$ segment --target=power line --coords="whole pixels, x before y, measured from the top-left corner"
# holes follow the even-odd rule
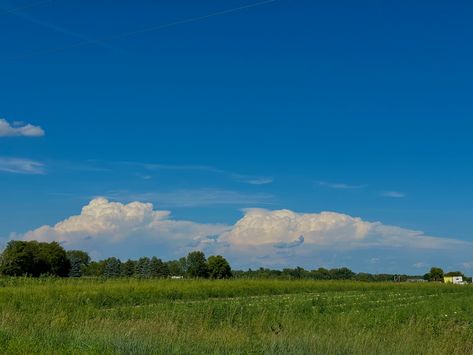
[[[9,10],[9,13],[33,24],[41,26],[60,33],[74,37],[78,40],[85,41],[94,41],[94,40],[84,35],[69,30],[49,22],[43,21],[22,12],[21,10],[25,9],[26,7],[21,8],[17,8],[13,10]],[[107,44],[97,42],[97,44],[110,48]],[[52,2],[50,0],[46,2]],[[29,6],[30,8],[33,4]]]
[[[77,43],[65,46],[40,50],[27,54],[11,58],[11,60],[28,58],[40,54],[45,54],[57,52],[69,49],[77,48],[95,44],[102,44],[102,41],[113,40],[149,32],[153,32],[185,24],[201,21],[210,18],[240,11],[272,3],[279,0],[266,0],[254,3],[220,11],[201,16],[193,17],[168,23],[126,32],[119,34],[78,42]]]
[[[44,4],[53,2],[55,0],[44,0],[38,2],[27,4],[23,6],[18,7],[9,9],[0,9],[0,13],[15,13],[15,12],[24,10],[30,8],[39,6]]]

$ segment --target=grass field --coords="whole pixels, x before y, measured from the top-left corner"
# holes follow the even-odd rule
[[[451,286],[440,284],[384,284],[348,282],[245,280],[215,281],[165,280],[160,281],[128,279],[116,280],[72,279],[0,279],[0,354],[58,353],[125,354],[307,354],[311,353],[332,354],[473,354],[473,288],[469,286]]]

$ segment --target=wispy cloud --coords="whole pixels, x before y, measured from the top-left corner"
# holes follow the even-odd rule
[[[168,171],[180,171],[199,172],[225,176],[229,179],[239,182],[252,185],[264,185],[274,183],[274,178],[267,176],[258,176],[239,173],[218,168],[213,166],[193,164],[170,164],[148,163],[124,161],[120,162],[104,163],[113,166],[131,166],[139,169],[143,169],[148,172],[151,171],[157,171],[161,170]],[[150,174],[137,173],[147,177]],[[98,162],[90,162],[93,163],[100,163]]]
[[[385,197],[394,198],[402,198],[406,197],[406,194],[402,193],[403,192],[393,191],[385,191],[381,193],[381,196]]]
[[[424,262],[418,262],[414,264],[413,263],[413,267],[419,269],[424,269],[428,267],[428,264]]]
[[[44,136],[45,134],[44,130],[40,126],[36,126],[29,124],[25,124],[21,122],[13,122],[11,125],[6,119],[0,118],[0,137],[15,136],[35,137]]]
[[[464,262],[460,265],[464,268],[468,270],[469,270],[473,269],[473,261],[466,261],[468,262]]]
[[[0,171],[2,172],[22,174],[45,174],[45,169],[44,164],[39,162],[27,159],[15,158],[4,157],[0,157]]]
[[[343,183],[330,182],[322,181],[317,181],[316,184],[322,187],[325,187],[333,189],[349,190],[352,189],[361,189],[366,187],[366,185],[354,185]]]
[[[255,185],[263,185],[272,183],[275,180],[272,178],[253,178],[255,179],[251,179],[244,181],[247,182],[248,184]]]
[[[199,188],[195,189],[180,189],[172,191],[160,192],[144,192],[112,191],[105,196],[112,199],[132,201],[134,200],[156,202],[162,207],[168,208],[171,207],[186,207],[207,206],[230,205],[255,206],[262,205],[271,205],[274,201],[274,197],[269,194],[255,193],[257,194],[243,193],[237,191],[214,188]]]

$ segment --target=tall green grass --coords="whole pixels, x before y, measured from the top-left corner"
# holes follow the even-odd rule
[[[129,279],[109,280],[87,279],[0,279],[0,354],[58,353],[123,354],[309,354],[473,354],[473,288],[466,286],[450,286],[439,284],[380,284],[333,281],[325,282],[303,281],[255,280],[208,281],[202,280],[145,280]]]

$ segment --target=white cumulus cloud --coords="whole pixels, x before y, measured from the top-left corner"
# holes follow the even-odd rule
[[[170,219],[170,211],[154,210],[151,203],[132,202],[127,204],[112,202],[104,198],[94,198],[90,203],[83,207],[79,215],[74,215],[59,222],[53,226],[45,225],[26,233],[22,238],[28,240],[53,241],[60,242],[69,248],[74,247],[88,249],[104,248],[113,244],[117,245],[131,243],[138,245],[158,244],[181,251],[188,246],[199,247],[198,240],[205,240],[208,236],[217,235],[229,228],[225,225],[213,224],[202,224],[189,221]]]
[[[430,249],[441,249],[447,246],[456,245],[458,246],[465,242],[450,239],[427,236],[423,232],[406,229],[394,226],[385,225],[379,222],[368,222],[356,217],[334,212],[308,213],[298,213],[288,210],[247,209],[244,217],[235,224],[231,231],[227,233],[222,237],[232,245],[244,246],[273,245],[280,243],[291,243],[303,236],[304,248],[313,245],[317,247],[336,247],[344,249],[368,247],[408,247]]]
[[[20,122],[15,122],[11,125],[6,119],[0,118],[0,137],[15,136],[35,137],[44,136],[45,134],[44,130],[39,126],[35,126],[31,124],[24,124]]]
[[[155,209],[151,203],[133,202],[126,204],[110,201],[102,197],[94,199],[84,206],[79,214],[67,218],[52,226],[46,225],[21,235],[12,235],[12,238],[21,238],[29,240],[56,241],[63,243],[66,248],[80,248],[101,256],[138,257],[144,255],[157,255],[164,258],[180,257],[191,250],[200,249],[209,254],[219,253],[226,256],[235,267],[251,267],[258,266],[281,267],[287,266],[320,267],[349,266],[368,271],[378,267],[385,271],[397,272],[408,267],[412,268],[420,254],[427,264],[452,263],[458,258],[465,259],[473,243],[459,240],[429,236],[422,232],[383,224],[379,222],[371,222],[344,214],[332,212],[310,213],[299,213],[288,210],[246,209],[242,218],[233,225],[200,223],[172,218],[169,211]]]
[[[379,222],[370,222],[344,214],[332,212],[310,213],[298,213],[288,210],[247,209],[242,219],[237,222],[230,231],[223,233],[219,240],[223,246],[215,251],[229,255],[240,264],[245,266],[258,265],[283,267],[287,265],[338,266],[345,264],[362,266],[365,270],[373,267],[369,261],[375,258],[379,260],[380,256],[403,261],[398,263],[405,264],[404,258],[414,258],[421,254],[438,262],[448,259],[453,261],[460,250],[466,250],[472,247],[473,243],[452,239],[429,236],[422,232],[383,224]],[[390,265],[384,264],[385,270]]]

